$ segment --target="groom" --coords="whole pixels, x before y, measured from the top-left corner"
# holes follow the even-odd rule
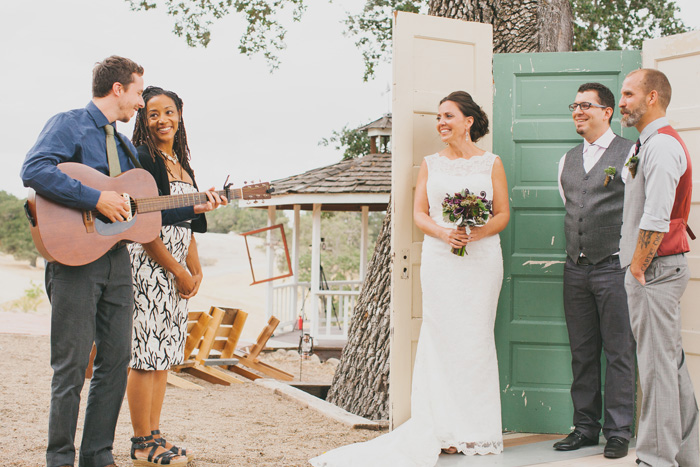
[[[587,83],[580,86],[574,102],[570,106],[577,133],[583,137],[583,142],[567,152],[559,163],[560,193],[565,205],[565,230],[567,259],[564,270],[564,308],[571,349],[573,379],[571,393],[574,409],[574,431],[553,446],[556,450],[567,451],[598,444],[602,403],[601,380],[601,349],[605,352],[606,359],[604,423],[602,429],[607,441],[604,451],[605,458],[621,458],[627,455],[634,413],[635,367],[635,343],[630,325],[624,282],[625,272],[620,266],[619,249],[625,182],[628,172],[624,165],[634,143],[615,135],[610,127],[615,105],[614,94],[601,83]]]

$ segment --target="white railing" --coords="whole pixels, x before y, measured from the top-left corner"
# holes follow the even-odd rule
[[[315,294],[310,293],[310,282],[274,284],[273,290],[272,308],[267,310],[268,317],[273,315],[280,319],[276,334],[293,330],[297,324],[299,316],[304,316],[305,322],[311,322],[311,333],[314,338],[346,338],[353,311],[357,301],[362,283],[361,281],[327,281],[329,290],[322,289]],[[318,301],[318,316],[313,316],[312,294]]]

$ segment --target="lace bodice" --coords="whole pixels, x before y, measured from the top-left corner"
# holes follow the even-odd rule
[[[439,225],[447,227],[451,225],[443,220],[442,209],[442,202],[447,194],[453,194],[467,188],[470,192],[478,194],[482,191],[486,192],[487,199],[493,199],[493,189],[491,177],[493,164],[498,156],[487,152],[480,156],[474,156],[469,159],[449,159],[436,153],[425,157],[429,175],[426,187],[430,207],[429,212],[432,219]]]

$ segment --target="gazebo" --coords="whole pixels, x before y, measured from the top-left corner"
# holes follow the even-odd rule
[[[271,198],[252,207],[268,209],[268,226],[276,225],[276,210],[293,210],[291,250],[292,281],[278,284],[273,281],[267,283],[266,310],[268,317],[273,315],[280,319],[279,330],[295,325],[300,315],[298,298],[309,294],[310,299],[310,333],[314,338],[333,339],[346,339],[351,314],[366,273],[368,237],[368,216],[370,211],[385,211],[390,198],[391,186],[391,153],[377,153],[377,138],[391,137],[391,115],[387,115],[361,128],[369,133],[373,153],[354,159],[344,160],[337,163],[271,182],[274,189]],[[340,211],[361,212],[361,245],[359,281],[331,281],[321,285],[321,211]],[[301,283],[298,278],[300,251],[299,237],[300,215],[301,210],[312,212],[311,283]],[[335,300],[338,305],[338,316],[342,332],[333,331],[331,324],[331,303]],[[272,277],[274,266],[274,252],[268,241],[267,251],[268,271]],[[327,303],[324,322],[322,327],[320,312],[321,298]]]

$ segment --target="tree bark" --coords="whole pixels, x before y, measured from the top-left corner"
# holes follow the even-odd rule
[[[561,51],[570,51],[573,44],[573,16],[569,0],[429,0],[429,15],[493,24],[493,47],[494,53],[544,52]]]
[[[538,52],[558,52],[571,51],[573,47],[573,23],[574,19],[571,4],[569,0],[540,0],[538,7]]]
[[[370,419],[388,419],[389,334],[390,324],[390,205],[362,288],[350,326],[347,343],[334,377],[327,399],[348,411]],[[569,0],[429,0],[429,11],[431,15],[493,24],[494,53],[571,51],[573,39],[573,17]]]
[[[390,321],[390,276],[391,256],[390,249],[391,227],[390,203],[379,234],[373,255],[368,265],[368,272],[355,308],[348,332],[348,340],[327,396],[328,401],[353,413],[372,420],[388,420],[389,337]]]

